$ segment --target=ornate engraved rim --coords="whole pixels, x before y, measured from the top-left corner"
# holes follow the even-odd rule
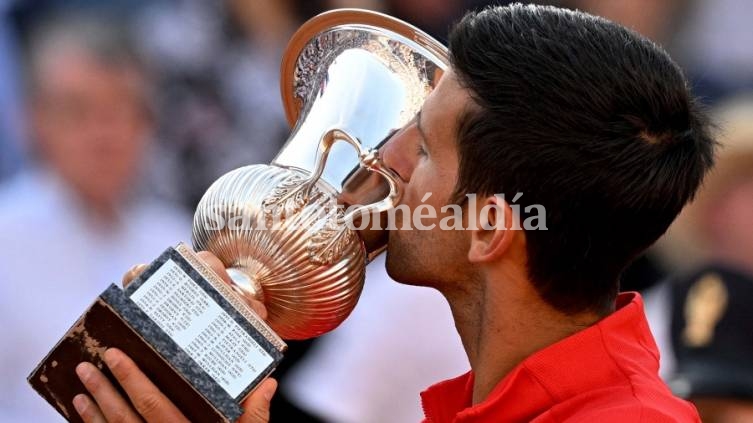
[[[296,123],[303,105],[296,97],[294,84],[296,67],[299,56],[309,43],[313,39],[319,34],[340,25],[364,25],[392,32],[411,40],[445,62],[449,61],[446,47],[418,28],[398,19],[382,13],[360,9],[338,9],[322,13],[304,23],[292,37],[288,44],[282,59],[280,84],[282,101],[288,123],[292,128]]]

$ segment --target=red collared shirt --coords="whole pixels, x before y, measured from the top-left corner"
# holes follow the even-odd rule
[[[636,293],[624,293],[617,298],[617,311],[590,327],[568,337],[533,354],[518,365],[496,386],[483,402],[471,405],[473,381],[473,372],[434,385],[421,394],[427,423],[475,422],[701,422],[693,404],[674,397],[658,376],[659,354],[644,314],[642,298]]]

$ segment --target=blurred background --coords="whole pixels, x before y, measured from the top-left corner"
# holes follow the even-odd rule
[[[197,202],[210,183],[229,170],[251,163],[269,163],[289,135],[279,95],[279,61],[288,39],[300,24],[321,11],[341,7],[360,7],[384,12],[406,20],[445,42],[449,27],[467,10],[506,2],[473,0],[0,0],[0,325],[6,345],[0,350],[0,421],[63,421],[25,382],[26,376],[97,294],[135,263],[149,262],[167,246],[190,239],[190,218]],[[685,211],[662,241],[624,273],[623,290],[643,290],[652,327],[662,351],[662,374],[677,393],[695,401],[707,421],[753,421],[753,253],[753,29],[753,0],[567,0],[538,2],[583,10],[627,25],[665,47],[686,72],[693,90],[714,114],[722,148],[718,164],[695,203]],[[463,373],[469,368],[446,305],[436,292],[390,283],[379,262],[370,267],[364,294],[354,314],[338,330],[317,340],[294,344],[277,376],[282,386],[273,403],[273,421],[396,422],[421,420],[419,392],[433,383]]]

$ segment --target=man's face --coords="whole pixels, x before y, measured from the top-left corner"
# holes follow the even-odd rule
[[[131,184],[145,145],[148,123],[137,86],[141,79],[133,68],[109,66],[98,62],[82,52],[72,48],[55,53],[39,66],[37,76],[37,87],[33,103],[34,129],[40,152],[50,166],[80,195],[95,206],[110,207],[117,205],[123,193]]]
[[[404,182],[404,193],[400,204],[409,207],[410,216],[398,211],[395,215],[395,226],[399,229],[389,231],[386,266],[389,275],[397,281],[410,284],[437,286],[460,280],[465,272],[469,242],[468,231],[456,230],[442,230],[439,226],[441,219],[453,213],[449,210],[442,214],[441,207],[451,203],[458,176],[457,132],[460,117],[472,101],[466,89],[461,87],[452,71],[447,71],[427,99],[417,117],[389,140],[383,148],[382,155],[385,165],[396,171]],[[415,208],[424,203],[436,210],[437,219],[423,218],[420,223],[426,226],[436,225],[432,230],[418,230],[413,219]],[[408,223],[413,230],[401,230]]]

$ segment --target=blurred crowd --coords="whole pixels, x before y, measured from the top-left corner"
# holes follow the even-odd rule
[[[279,94],[279,63],[288,39],[302,22],[322,11],[340,7],[359,7],[381,11],[402,18],[444,42],[450,25],[466,10],[505,2],[474,0],[130,0],[0,0],[0,323],[7,346],[0,351],[0,421],[61,421],[25,383],[25,377],[92,300],[134,263],[149,262],[167,246],[190,239],[190,215],[205,189],[219,176],[241,165],[270,162],[290,134]],[[540,2],[584,10],[627,25],[665,47],[686,72],[697,95],[714,112],[721,148],[718,164],[699,195],[657,245],[625,272],[622,289],[644,291],[650,321],[662,353],[662,374],[676,393],[694,401],[706,421],[753,421],[753,295],[753,33],[748,26],[753,14],[752,0],[565,0]],[[294,344],[277,376],[282,384],[272,409],[273,421],[396,422],[421,420],[418,392],[435,382],[463,373],[469,367],[446,304],[436,292],[391,283],[378,262],[369,268],[366,288],[356,311],[340,328],[318,340]]]

